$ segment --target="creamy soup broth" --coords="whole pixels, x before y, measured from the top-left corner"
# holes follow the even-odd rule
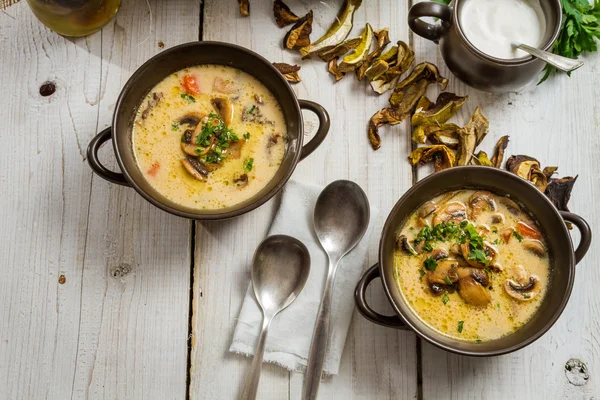
[[[549,288],[550,265],[546,243],[539,229],[527,213],[509,198],[482,191],[465,190],[442,195],[425,204],[410,217],[398,232],[397,248],[394,255],[395,279],[405,299],[418,317],[437,331],[457,339],[476,342],[493,340],[507,335],[517,330],[530,320],[539,307]]]
[[[275,174],[282,161],[285,149],[286,125],[282,110],[273,95],[263,84],[249,74],[230,67],[218,65],[201,65],[182,70],[167,77],[153,88],[141,104],[137,113],[133,133],[133,145],[138,165],[144,176],[155,189],[167,198],[178,204],[197,209],[219,209],[233,206],[251,197],[265,187]],[[204,126],[216,131],[201,143],[197,142]]]

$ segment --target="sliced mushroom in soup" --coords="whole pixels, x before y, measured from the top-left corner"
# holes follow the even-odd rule
[[[550,280],[550,266],[549,253],[544,236],[527,211],[512,198],[481,190],[462,190],[443,194],[426,202],[410,216],[396,232],[398,240],[394,256],[395,279],[401,293],[416,315],[433,329],[459,340],[481,342],[497,339],[515,332],[530,320],[537,311],[549,288]]]

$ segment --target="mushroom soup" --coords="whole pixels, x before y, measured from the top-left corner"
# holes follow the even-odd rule
[[[398,232],[394,263],[395,280],[404,298],[419,318],[437,331],[456,339],[476,342],[496,339],[512,333],[528,322],[539,307],[548,290],[550,269],[548,250],[543,235],[526,211],[509,198],[484,191],[462,190],[443,194],[424,204],[412,214]]]
[[[263,189],[274,176],[282,161],[285,149],[286,125],[282,110],[272,93],[254,77],[237,69],[220,65],[202,65],[185,69],[170,75],[153,88],[141,104],[137,112],[133,132],[133,144],[137,163],[147,181],[161,194],[172,201],[184,206],[199,209],[215,209],[231,207],[248,199]]]

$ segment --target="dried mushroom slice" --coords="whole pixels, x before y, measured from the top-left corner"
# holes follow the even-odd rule
[[[425,124],[417,126],[413,131],[412,136],[412,140],[416,143],[424,144],[427,140],[433,144],[442,144],[453,149],[457,148],[459,144],[459,136],[458,132],[460,128],[455,124],[439,124],[433,123],[431,124]]]
[[[503,162],[504,154],[506,148],[509,142],[509,136],[505,135],[500,138],[494,148],[494,153],[491,160],[492,164],[495,168],[501,168],[502,162]]]
[[[482,166],[493,166],[492,162],[485,151],[480,151],[474,156],[473,160],[472,158],[474,164]]]
[[[437,172],[444,169],[453,167],[455,164],[455,156],[453,151],[444,145],[433,145],[416,148],[409,156],[409,160],[412,166],[418,163],[423,164],[433,161],[435,170]]]
[[[273,65],[286,79],[289,83],[297,83],[301,81],[301,79],[298,73],[301,67],[297,65],[292,65],[285,63],[278,63],[274,62]]]
[[[388,107],[380,110],[372,116],[369,122],[368,134],[369,140],[373,149],[376,150],[380,147],[381,143],[381,139],[378,133],[378,128],[383,125],[387,124],[391,125],[395,125],[399,123],[404,119],[408,117],[409,113],[402,113],[400,110]]]
[[[249,0],[238,0],[239,6],[239,10],[241,15],[244,16],[249,16],[249,12],[250,7]]]
[[[419,108],[418,105],[411,119],[411,123],[413,127],[423,124],[432,124],[434,123],[441,124],[449,120],[462,106],[468,98],[468,96],[461,97],[449,92],[444,92],[439,94],[435,104],[427,109]]]
[[[300,49],[300,52],[304,58],[309,57],[330,47],[336,46],[344,40],[349,34],[353,26],[353,19],[354,13],[360,6],[363,0],[346,0],[343,7],[333,23],[325,34],[315,42]]]
[[[300,18],[292,12],[288,6],[281,0],[275,0],[273,4],[273,10],[275,19],[278,26],[282,28],[293,23],[297,22]]]
[[[361,37],[356,37],[358,38],[354,38],[346,40],[334,47],[319,53],[318,56],[324,61],[328,62],[335,58],[339,58],[358,46],[361,42]]]
[[[389,65],[386,61],[382,60],[377,60],[372,64],[365,70],[364,75],[371,81],[375,80],[380,77],[389,69]],[[366,63],[362,64],[365,65]]]
[[[400,77],[401,76],[397,76],[390,81],[386,83],[385,79],[380,79],[370,82],[370,85],[373,90],[374,91],[379,94],[382,94],[394,87],[395,87]]]
[[[416,66],[408,77],[398,83],[394,90],[389,100],[391,105],[397,108],[412,109],[411,103],[415,105],[417,100],[423,95],[428,85],[435,82],[439,83],[442,90],[444,90],[448,81],[440,75],[437,67],[431,63],[425,62]],[[414,88],[418,86],[421,89],[416,96]]]
[[[403,41],[397,41],[397,49],[396,58],[394,62],[390,62],[391,68],[386,72],[385,79],[390,80],[405,73],[410,67],[414,61],[415,57],[414,51]],[[443,84],[442,90],[445,89],[446,84]]]
[[[366,71],[371,65],[373,63],[378,60],[384,49],[390,42],[389,36],[389,32],[387,28],[382,29],[374,32],[374,34],[376,41],[376,48],[372,52],[368,54],[365,60],[355,71],[358,80],[362,80],[364,78]],[[386,59],[381,61],[387,61]]]
[[[338,66],[338,58],[333,58],[335,59],[330,60],[328,64],[328,71],[335,77],[336,81],[336,82],[342,79],[345,75],[345,73],[339,71]]]
[[[558,209],[562,211],[569,211],[568,204],[571,196],[571,192],[574,185],[577,179],[577,176],[573,177],[567,177],[556,179],[550,179],[546,188],[545,194],[556,207]]]
[[[311,9],[307,14],[296,22],[291,29],[285,36],[283,40],[284,48],[293,49],[300,49],[310,44],[310,34],[312,31],[313,13]]]
[[[540,191],[545,192],[548,183],[548,179],[541,170],[539,161],[535,158],[524,155],[513,155],[506,161],[506,169],[511,172],[533,183]]]
[[[360,44],[354,49],[352,53],[344,57],[338,67],[341,72],[349,72],[355,70],[360,64],[364,62],[369,53],[374,36],[373,31],[371,25],[367,23],[363,31],[360,36],[361,40]]]
[[[430,109],[434,106],[434,104],[427,96],[423,95],[418,101],[416,106],[415,109],[415,113],[420,112],[426,111]]]
[[[484,138],[487,133],[489,125],[489,122],[482,112],[479,106],[477,107],[474,112],[469,121],[463,128],[459,129],[458,133],[460,138],[457,155],[457,164],[455,165],[462,166],[467,165],[471,159],[479,142]]]
[[[549,181],[558,169],[558,167],[556,166],[547,166],[549,167],[545,167],[542,172],[546,177]]]

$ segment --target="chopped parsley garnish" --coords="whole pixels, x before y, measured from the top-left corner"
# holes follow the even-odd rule
[[[523,238],[524,237],[517,232],[518,231],[513,231],[513,236],[520,242],[522,242]]]
[[[192,96],[186,93],[182,93],[180,96],[181,98],[186,100],[190,103],[195,103],[196,101],[196,99]]]
[[[468,221],[467,220],[463,220],[460,224],[460,226],[459,224],[460,228],[464,229],[468,224]]]
[[[435,271],[437,267],[437,262],[432,258],[428,256],[424,261],[424,265],[427,270],[431,271]]]
[[[499,238],[498,238],[494,240],[493,243],[493,244],[498,245],[501,243]]]
[[[421,278],[426,275],[426,273],[421,267],[419,270],[420,276]]]
[[[246,112],[249,114],[253,114],[257,107],[255,106],[257,105],[252,105],[252,107]]]
[[[444,296],[443,294],[441,301],[442,299],[443,304],[446,305],[450,299],[449,300],[448,292],[446,291],[444,291]]]
[[[448,276],[446,276],[444,277],[444,281],[447,285],[451,286],[449,285],[452,285],[452,283],[450,279],[449,280]]]
[[[250,133],[248,132],[246,132],[243,136],[245,140],[249,140],[250,136]]]
[[[249,172],[252,170],[253,166],[254,158],[248,158],[244,160],[243,165],[245,171]]]
[[[232,130],[227,128],[222,120],[217,114],[211,113],[208,117],[208,121],[202,124],[201,130],[196,139],[196,144],[202,149],[199,153],[203,152],[207,146],[214,146],[213,150],[207,153],[204,157],[203,161],[210,163],[219,163],[227,157],[226,150],[230,145],[230,142],[236,142],[240,139]]]
[[[481,343],[481,340],[480,339],[476,339],[475,342],[477,343]]]
[[[524,293],[522,294],[522,295],[524,299],[528,299],[532,297],[528,294],[526,293]]]
[[[494,225],[491,229],[492,233],[498,233],[498,228],[495,226]]]
[[[464,322],[463,320],[459,321],[458,320],[458,324],[457,331],[460,333],[462,333],[463,330]]]
[[[179,130],[179,125],[175,123],[174,122],[171,126],[171,129],[175,131]]]
[[[470,260],[475,260],[483,264],[489,264],[490,261],[487,258],[486,252],[484,250],[478,249],[472,249],[468,254],[467,258]]]

